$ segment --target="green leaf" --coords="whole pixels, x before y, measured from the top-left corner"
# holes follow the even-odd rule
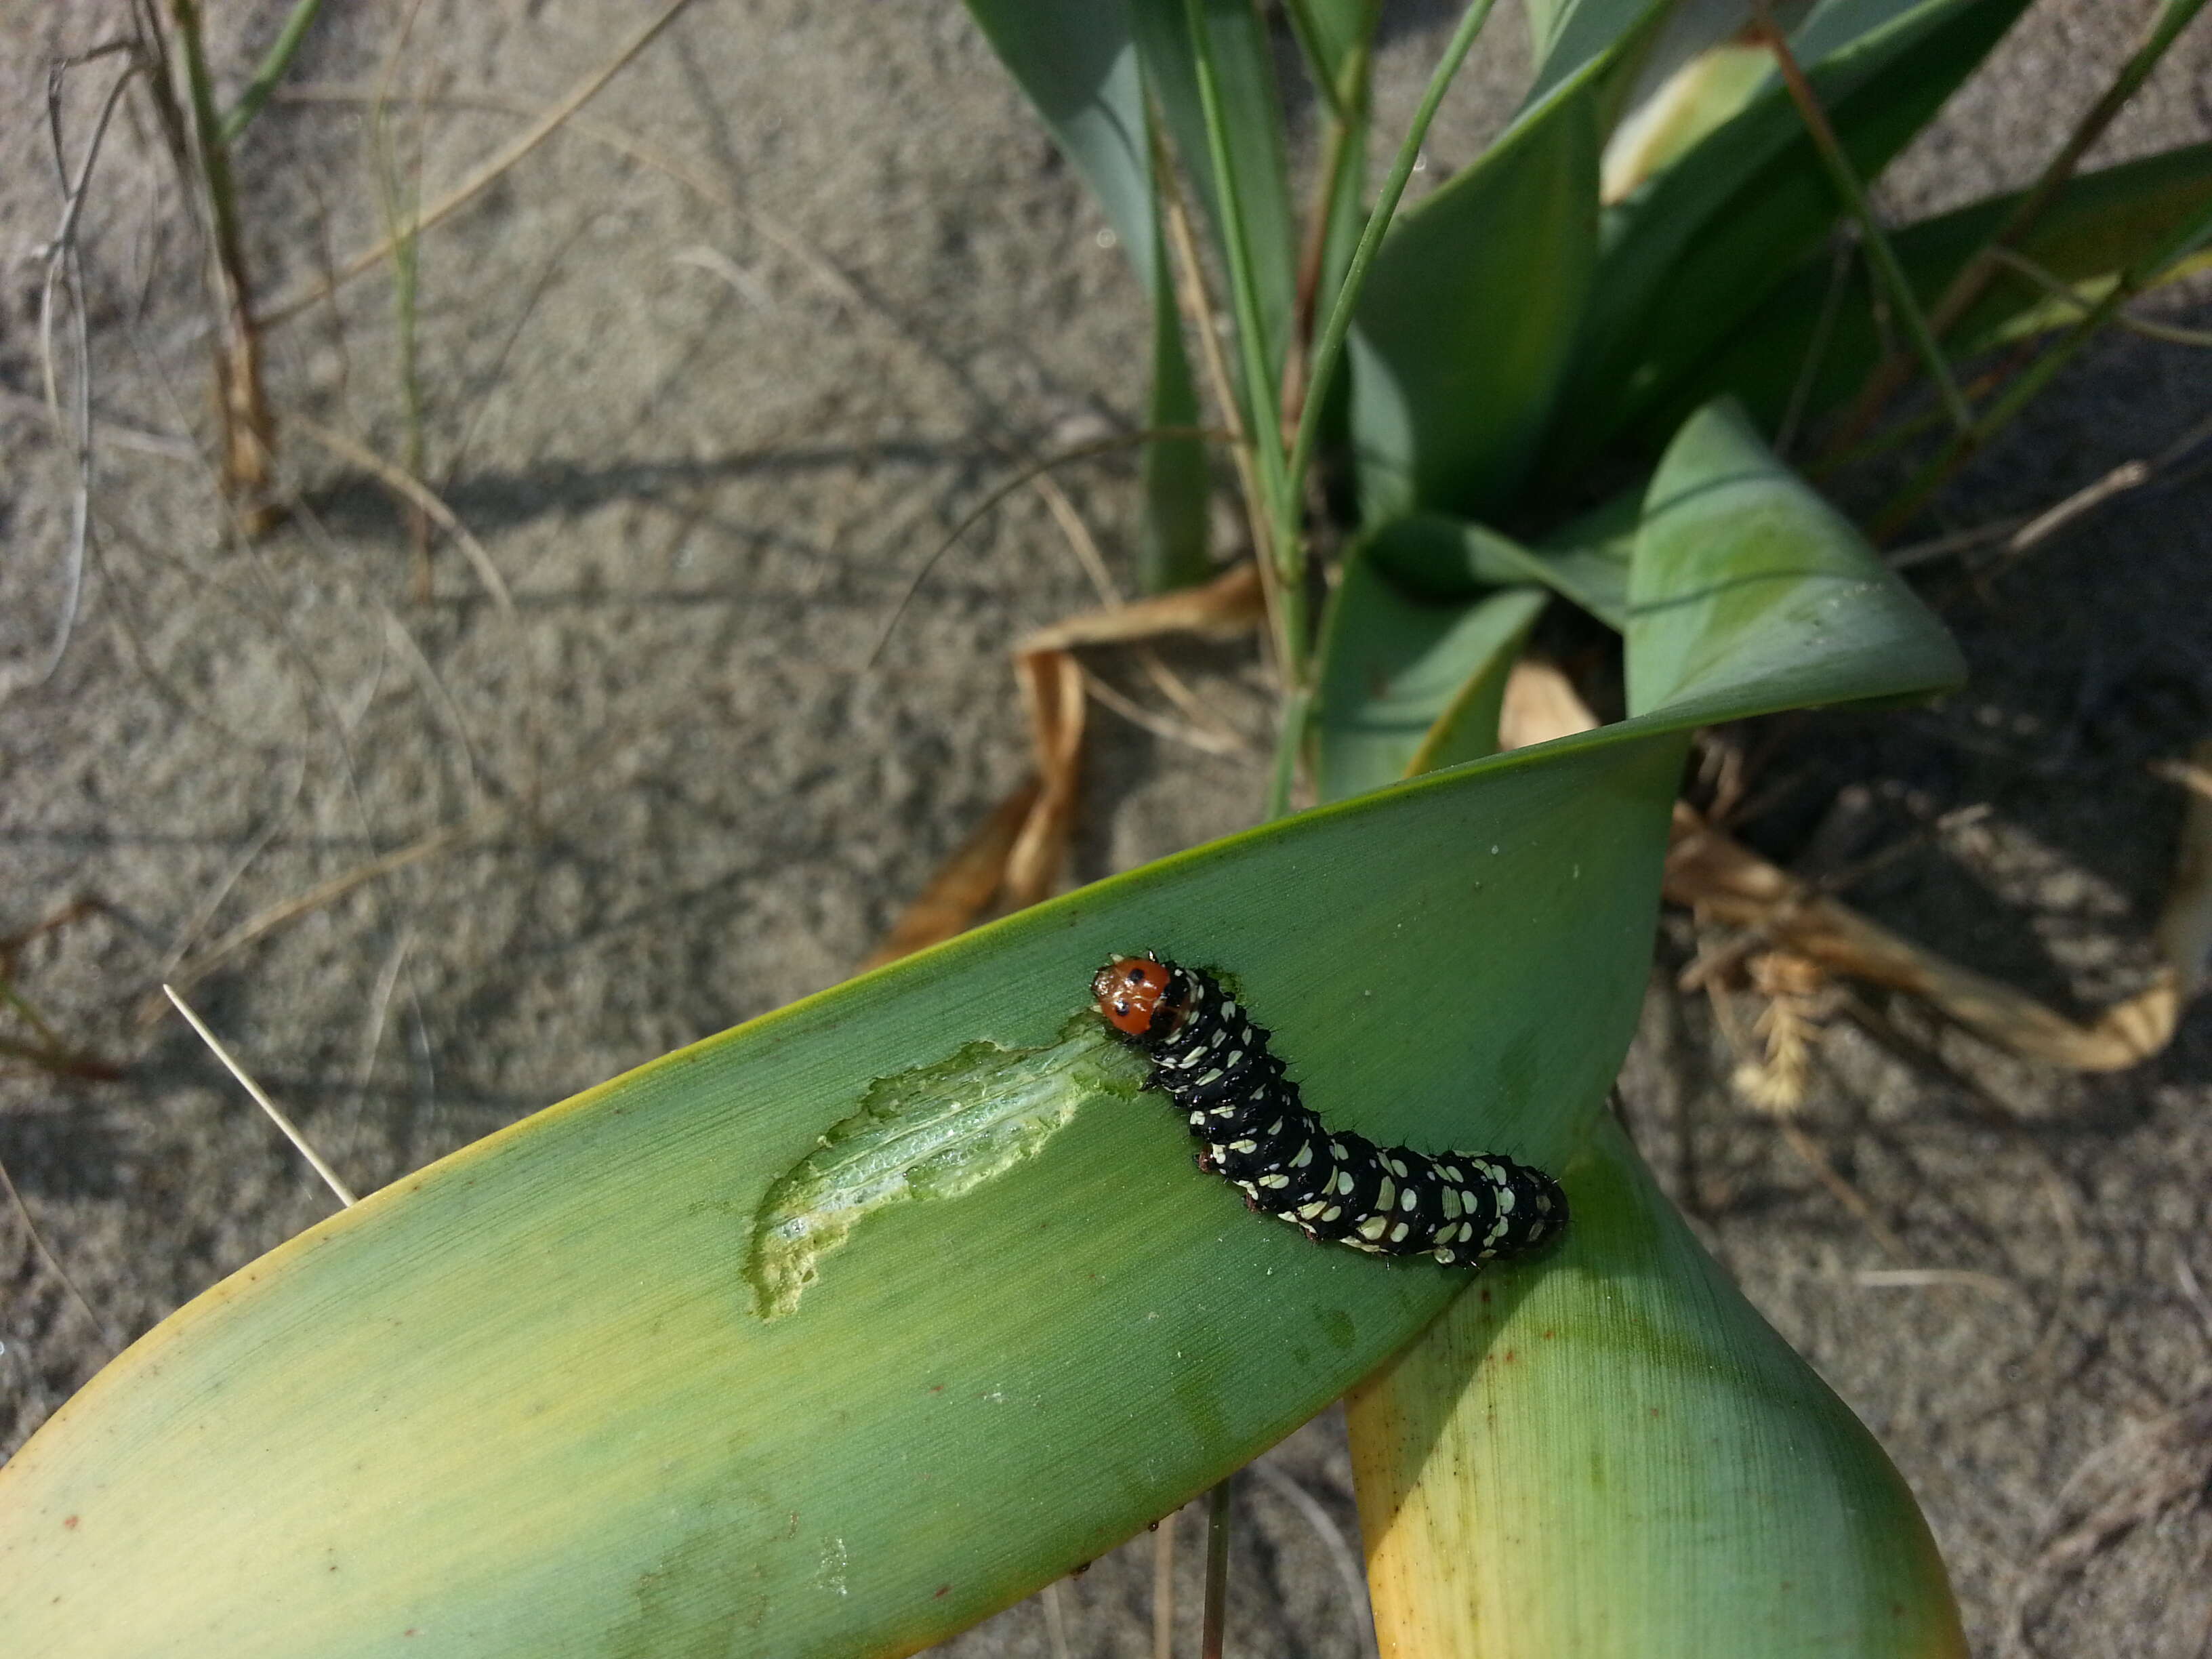
[[[1530,581],[1548,588],[1618,630],[1625,625],[1628,560],[1641,501],[1641,490],[1608,504],[1602,519],[1589,515],[1547,539],[1543,551],[1533,550],[1486,526],[1436,514],[1416,514],[1394,521],[1371,534],[1364,542],[1367,556],[1392,581],[1414,596],[1432,602],[1465,601],[1493,586]]]
[[[1557,396],[1582,315],[1596,254],[1597,134],[1592,82],[1586,78],[1563,88],[1550,104],[1524,118],[1480,159],[1401,218],[1381,245],[1360,295],[1350,348],[1352,435],[1364,520],[1373,526],[1419,509],[1479,517],[1504,501],[1521,481]]]
[[[1616,1123],[1601,1117],[1589,1149],[1564,1172],[1574,1221],[1555,1253],[1534,1263],[1506,1265],[1480,1294],[1460,1297],[1413,1348],[1351,1397],[1356,1480],[1378,1606],[1402,1609],[1419,1631],[1378,1630],[1383,1650],[1448,1652],[1478,1659],[1884,1659],[1967,1652],[1939,1553],[1904,1481],[1864,1427],[1751,1307],[1690,1233]]]
[[[137,1659],[180,1644],[231,1658],[379,1652],[517,1656],[751,1651],[823,1656],[927,1645],[1112,1547],[1285,1434],[1413,1334],[1460,1287],[1447,1269],[1316,1248],[1192,1168],[1185,1133],[1085,1014],[1089,971],[1109,954],[1145,946],[1230,972],[1324,1109],[1380,1139],[1506,1147],[1555,1164],[1608,1085],[1641,1001],[1679,736],[1502,757],[1297,817],[1081,891],[678,1053],[472,1146],[337,1215],[211,1291],[136,1345],[0,1471],[0,1618],[12,1659]],[[954,1099],[968,1081],[1046,1066],[1087,1027],[1094,1049],[1038,1109],[1069,1121],[957,1197],[915,1192],[861,1216],[789,1313],[763,1318],[746,1268],[764,1202],[803,1179],[824,1137],[887,1100]],[[982,1124],[929,1156],[1002,1164],[1006,1148]],[[1121,1060],[1120,1091],[1079,1080]],[[903,1184],[940,1188],[941,1162]]]
[[[1583,335],[1560,407],[1573,417],[1560,421],[1547,447],[1543,475],[1555,483],[1570,477],[1727,337],[1836,222],[1839,207],[1832,182],[1785,89],[1773,87],[1610,216]],[[1848,43],[1808,64],[1808,73],[1856,172],[1869,179],[1911,138],[1987,53],[2024,7],[2026,0],[1929,0],[1863,34],[1844,27],[1863,8],[1838,8],[1810,19],[1801,34],[1815,41],[1841,34]],[[1865,14],[1887,17],[1894,0],[1877,0]]]
[[[1602,126],[1609,129],[1633,82],[1633,72],[1656,34],[1672,13],[1684,9],[1682,0],[1523,0],[1537,70],[1526,103],[1530,108],[1540,105],[1561,86],[1595,64],[1601,64],[1601,88],[1598,102]]]
[[[1847,521],[1771,453],[1733,404],[1705,409],[1686,423],[1665,454],[1649,487],[1628,589],[1627,700],[1632,714],[1663,709],[1674,720],[1701,711],[1711,720],[1783,708],[1912,695],[1962,682],[1966,666],[1949,635]]]
[[[1366,222],[1366,157],[1370,120],[1370,50],[1380,11],[1379,0],[1291,0],[1286,8],[1312,75],[1331,110],[1321,158],[1328,184],[1326,220],[1317,270],[1314,271],[1314,316],[1326,319],[1334,307]],[[1348,441],[1346,381],[1338,374],[1321,391],[1326,407],[1325,447],[1340,451]],[[1301,246],[1300,259],[1310,257],[1310,248]]]
[[[1488,1659],[1626,1656],[1964,1654],[1957,1613],[1926,1525],[1880,1448],[1705,1258],[1612,1120],[1601,1115],[1562,1176],[1575,1219],[1550,1256],[1507,1267],[1453,1307],[1351,1399],[1352,1441],[1359,1497],[1385,1651],[1418,1647]],[[1631,708],[1648,711],[1611,732],[1814,702],[1923,691],[1955,680],[1960,664],[1941,629],[1855,533],[1771,459],[1733,411],[1718,406],[1695,416],[1672,445],[1650,486],[1633,556],[1626,643]]]
[[[1692,368],[1660,401],[1641,431],[1669,428],[1686,410],[1724,392],[1738,396],[1764,427],[1774,427],[1804,381],[1803,414],[1810,418],[1835,407],[1857,389],[1884,349],[1864,272],[1854,268],[1838,295],[1834,261],[1823,252],[1802,261],[1716,355]],[[2174,229],[2212,207],[2212,144],[2199,143],[2075,178],[2020,242],[2016,251],[2092,300],[2118,275],[2163,246]],[[1917,295],[1931,305],[1972,256],[2006,220],[2020,197],[1991,198],[1907,228],[1893,236],[1893,244]],[[1983,351],[2027,333],[2072,322],[2080,311],[2052,303],[2040,289],[2021,275],[2004,274],[1946,337],[1947,348],[1963,356]]]
[[[1795,582],[1829,607],[1809,634],[1772,544],[1808,518],[1790,501],[1740,553],[1773,600],[1741,614],[1711,599],[1731,573],[1667,532],[1682,510],[1661,481],[1632,586],[1660,615],[1707,615],[1732,645],[1711,653],[1638,613],[1628,645],[1672,662],[1685,698],[1612,728],[1425,775],[1100,883],[672,1055],[476,1144],[323,1223],[208,1292],[130,1348],[0,1470],[0,1618],[11,1659],[140,1659],[144,1654],[516,1656],[914,1651],[1108,1549],[1285,1433],[1419,1331],[1465,1282],[1444,1268],[1316,1248],[1189,1167],[1187,1136],[1085,1010],[1089,970],[1109,954],[1146,947],[1231,974],[1321,1110],[1382,1140],[1498,1149],[1553,1169],[1599,1111],[1641,1005],[1670,805],[1691,725],[1805,692],[1856,696],[1926,689],[1938,653],[1898,653],[1915,601],[1893,585],[1844,580],[1856,549],[1816,544]],[[1686,451],[1671,477],[1722,457],[1715,489],[1749,489],[1721,429]]]
[[[1382,573],[1364,550],[1356,550],[1345,563],[1325,621],[1319,656],[1321,672],[1314,724],[1315,772],[1322,799],[1340,799],[1430,769],[1495,751],[1498,708],[1506,672],[1547,599],[1542,588],[1520,587],[1495,592],[1474,603],[1438,603],[1409,596]],[[1431,728],[1450,713],[1447,761],[1428,756]],[[1486,708],[1489,731],[1480,729]]]
[[[1187,5],[1198,8],[1221,84],[1231,168],[1260,307],[1260,345],[1271,381],[1258,411],[1250,406],[1250,387],[1238,388],[1247,397],[1246,418],[1275,420],[1274,388],[1279,386],[1294,307],[1296,218],[1291,202],[1282,113],[1274,79],[1274,61],[1266,27],[1252,0],[1128,0],[1149,92],[1158,106],[1184,173],[1194,180],[1218,252],[1227,261],[1223,194],[1213,163],[1192,49]]]
[[[1041,113],[1059,146],[1091,187],[1152,300],[1154,335],[1149,424],[1155,428],[1194,426],[1199,420],[1199,404],[1184,345],[1168,255],[1159,227],[1142,81],[1127,5],[1086,0],[969,0],[969,8],[1006,66]],[[1196,439],[1175,439],[1149,444],[1143,462],[1147,526],[1139,574],[1147,592],[1188,585],[1206,577],[1210,482],[1204,444]]]
[[[1145,531],[1140,550],[1139,583],[1147,592],[1159,592],[1201,582],[1212,574],[1208,553],[1212,481],[1205,443],[1195,438],[1156,439],[1145,448],[1140,477],[1146,501]],[[1156,245],[1153,291],[1153,375],[1149,424],[1153,430],[1196,428],[1201,422],[1201,408],[1182,336],[1182,320],[1164,244]]]
[[[1158,232],[1143,89],[1127,5],[1109,0],[968,0],[969,9],[1006,67],[1042,116],[1060,147],[1094,191],[1141,279],[1153,284]]]
[[[1381,10],[1380,0],[1285,0],[1285,9],[1316,85],[1339,120],[1364,109],[1365,62]]]

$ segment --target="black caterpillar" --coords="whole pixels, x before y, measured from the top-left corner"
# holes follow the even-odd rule
[[[1269,1036],[1209,975],[1150,957],[1116,958],[1097,972],[1091,985],[1099,1013],[1152,1060],[1148,1085],[1158,1087],[1187,1113],[1190,1133],[1202,1143],[1198,1165],[1242,1188],[1250,1207],[1298,1226],[1309,1237],[1383,1255],[1431,1255],[1438,1262],[1477,1267],[1494,1258],[1532,1249],[1553,1238],[1569,1219],[1565,1197],[1549,1175],[1502,1156],[1448,1152],[1431,1156],[1401,1146],[1379,1147],[1358,1133],[1331,1130],[1310,1110],[1269,1048]]]

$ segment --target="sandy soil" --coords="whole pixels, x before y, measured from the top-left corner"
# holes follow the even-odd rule
[[[71,1303],[11,1212],[0,1220],[0,1451],[12,1448],[114,1351],[189,1297],[325,1213],[331,1200],[148,993],[230,928],[373,857],[463,823],[459,842],[274,929],[197,984],[197,1003],[357,1187],[371,1188],[554,1099],[841,977],[1024,763],[1006,647],[1021,632],[1091,599],[1063,537],[1034,499],[1011,501],[927,585],[875,669],[862,666],[914,562],[1023,454],[1138,422],[1140,298],[1099,216],[951,0],[702,0],[590,107],[422,247],[419,356],[427,469],[513,590],[504,610],[448,544],[426,605],[409,600],[410,548],[389,496],[307,436],[307,417],[394,456],[404,441],[390,281],[377,271],[271,336],[291,526],[256,546],[228,534],[209,475],[200,291],[173,184],[127,120],[102,154],[85,241],[101,444],[97,546],[76,635],[52,683],[27,689],[60,612],[69,464],[35,409],[39,248],[58,212],[38,111],[46,60],[100,40],[112,24],[90,7],[0,3],[0,245],[9,281],[0,322],[0,663],[15,689],[0,724],[0,933],[82,896],[105,907],[26,949],[20,987],[73,1040],[127,1064],[117,1084],[0,1074],[0,1158],[97,1317]],[[1840,1023],[1824,1037],[1805,1130],[1896,1241],[1892,1249],[1723,1085],[1729,1062],[1706,1007],[1667,988],[1688,944],[1671,924],[1625,1088],[1638,1133],[1749,1293],[1883,1438],[1929,1511],[1980,1652],[2002,1652],[2016,1609],[2041,1654],[2192,1656],[2212,1650],[2212,1516],[2201,1443],[2140,1459],[2139,1431],[2211,1390],[2212,1021],[2200,1006],[2166,1055],[2131,1073],[2085,1080],[2021,1065],[1898,1009],[1911,1058]],[[1985,581],[1924,580],[1973,660],[1972,686],[1936,709],[1792,720],[1755,734],[1775,795],[1754,836],[1773,854],[1829,870],[1917,836],[1851,893],[1886,921],[2066,1006],[2093,1009],[2141,984],[2180,806],[2144,763],[2186,751],[2212,721],[2212,481],[2184,474],[2148,489]],[[390,153],[434,197],[599,63],[647,9],[615,0],[429,4],[397,52]],[[1915,211],[2020,180],[2124,53],[2140,3],[2046,0],[1887,187]],[[2037,507],[2184,431],[2212,402],[2209,360],[2180,346],[2119,337],[2094,352],[1943,505],[1954,525]],[[1099,720],[1078,874],[1086,879],[1248,823],[1261,800],[1265,690],[1249,653],[1219,649],[1182,662],[1255,747],[1224,761]],[[1245,1480],[1232,1651],[1359,1652],[1355,1593],[1288,1479],[1356,1540],[1340,1431],[1323,1419]],[[360,105],[322,100],[274,109],[244,152],[252,258],[270,297],[297,290],[378,232]],[[1072,1651],[1148,1651],[1152,1544],[1141,1539],[1060,1592]],[[2212,31],[2200,25],[2099,152],[2102,160],[2212,134]],[[295,73],[300,88],[362,88],[394,58],[394,8],[333,8]],[[1510,7],[1430,149],[1449,167],[1497,124],[1522,64]],[[1429,3],[1391,9],[1381,127],[1401,125],[1448,10]],[[1133,530],[1130,471],[1103,464],[1066,475],[1073,500],[1116,562]],[[1048,1651],[1046,1612],[1025,1604],[958,1641],[962,1652]],[[234,76],[284,7],[220,8],[217,62]],[[64,104],[81,145],[108,71],[73,77]],[[2126,1523],[2068,1553],[2106,1479]],[[1198,1535],[1186,1521],[1180,1568],[1194,1608]],[[679,160],[690,185],[636,157],[637,142]]]

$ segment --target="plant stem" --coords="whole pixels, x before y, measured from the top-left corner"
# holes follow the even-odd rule
[[[1279,595],[1289,633],[1292,615],[1297,619],[1297,660],[1285,665],[1285,699],[1269,795],[1269,817],[1285,812],[1312,700],[1303,629],[1305,607],[1305,545],[1302,532],[1301,503],[1321,426],[1326,392],[1346,347],[1360,290],[1413,173],[1426,134],[1444,95],[1492,11],[1494,0],[1471,0],[1440,58],[1360,236],[1308,368],[1294,439],[1281,483],[1269,503],[1281,577]],[[1267,435],[1270,445],[1279,441],[1272,431]]]
[[[234,185],[204,56],[198,0],[171,0],[171,15],[182,50],[202,182],[209,205],[212,246],[224,330],[215,352],[219,403],[224,428],[222,475],[228,492],[246,503],[245,517],[249,528],[260,528],[269,508],[258,499],[267,483],[276,428],[262,380],[258,325],[254,318]]]
[[[1935,333],[1881,225],[1818,96],[1771,15],[1769,0],[1750,0],[1784,82],[1836,189],[1861,231],[1870,264],[1904,325],[1914,349],[1936,386],[1952,423],[1961,434],[1972,427],[1972,415],[1944,357]]]
[[[1269,820],[1286,815],[1290,810],[1291,792],[1315,696],[1310,689],[1304,686],[1285,690],[1270,777],[1266,817]]]
[[[232,145],[258,115],[288,70],[321,7],[322,0],[297,0],[277,35],[235,105],[221,118],[216,137],[222,146]]]
[[[1929,326],[1938,339],[1954,327],[1985,292],[2000,269],[1999,251],[2016,246],[2058,198],[2086,152],[2140,88],[2179,33],[2202,9],[2207,0],[2168,0],[2137,49],[2058,149],[2033,186],[1984,246],[1963,266],[1929,313]],[[1892,352],[1876,366],[1830,442],[1831,455],[1855,443],[1910,378],[1911,361],[1906,353]]]
[[[1230,149],[1231,137],[1206,14],[1207,0],[1186,0],[1185,9],[1212,163],[1216,179],[1245,396],[1243,403],[1261,483],[1271,520],[1279,528],[1284,524],[1287,478],[1280,435],[1267,416],[1275,400],[1267,395],[1271,380],[1266,359],[1261,306],[1245,218]],[[1286,586],[1303,568],[1303,547],[1295,536],[1277,538],[1273,550]],[[1302,677],[1304,649],[1301,641],[1296,672]]]
[[[1443,96],[1487,18],[1495,0],[1471,0],[1434,71],[1361,235],[1312,358],[1305,395],[1286,472],[1293,506],[1300,497],[1318,438],[1326,389],[1346,346],[1364,280],[1412,174],[1427,131]]]
[[[1208,1492],[1207,1549],[1201,1639],[1201,1659],[1221,1659],[1225,1625],[1225,1606],[1231,1524],[1231,1476],[1218,1483]]]
[[[2111,289],[2065,334],[2018,375],[1968,432],[1958,435],[1919,471],[1876,520],[1872,534],[1878,543],[1897,532],[1936,490],[1984,447],[2139,293],[2158,282],[2172,263],[2187,254],[2212,228],[2212,209],[2207,209],[2173,230],[2161,246],[2121,273]]]
[[[1364,161],[1369,81],[1369,50],[1363,43],[1346,72],[1347,85],[1334,95],[1314,200],[1297,271],[1293,319],[1283,378],[1279,414],[1286,447],[1293,444],[1309,386],[1307,373],[1335,207],[1346,187],[1346,173]]]

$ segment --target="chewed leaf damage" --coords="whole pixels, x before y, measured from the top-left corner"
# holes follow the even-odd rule
[[[879,1078],[869,1085],[858,1110],[823,1133],[817,1149],[773,1182],[756,1211],[746,1270],[761,1316],[772,1319],[792,1313],[817,1277],[822,1258],[844,1245],[863,1218],[892,1203],[960,1197],[1036,1154],[1087,1100],[1104,1094],[1133,1098],[1139,1088],[1142,1069],[1127,1050],[1109,1040],[1096,1020],[1079,1015],[1054,1042],[1037,1048],[1011,1049],[985,1040],[969,1044],[942,1061]]]

